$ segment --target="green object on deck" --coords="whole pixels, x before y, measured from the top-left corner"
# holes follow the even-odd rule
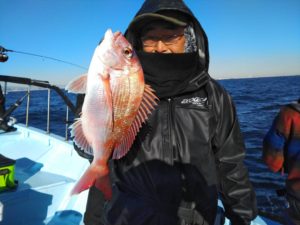
[[[16,188],[16,183],[14,179],[15,167],[15,163],[16,161],[6,157],[1,154],[0,155],[0,192]]]

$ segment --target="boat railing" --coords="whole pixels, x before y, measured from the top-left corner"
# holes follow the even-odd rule
[[[29,125],[29,116],[30,106],[31,86],[39,87],[43,88],[48,89],[47,100],[47,122],[46,131],[49,135],[50,131],[50,116],[51,90],[52,90],[58,94],[65,103],[66,105],[65,127],[65,140],[69,139],[68,131],[69,119],[69,111],[71,111],[74,115],[75,117],[79,116],[77,114],[76,108],[72,102],[64,92],[62,89],[55,85],[50,84],[48,81],[37,80],[28,78],[12,76],[2,75],[0,75],[0,81],[4,82],[4,89],[3,87],[4,97],[7,93],[7,84],[10,83],[20,84],[27,85],[27,92],[23,98],[22,97],[22,102],[25,97],[27,97],[26,114],[26,120],[25,124],[27,128]]]

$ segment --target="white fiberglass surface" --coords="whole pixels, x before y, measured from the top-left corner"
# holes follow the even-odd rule
[[[76,180],[82,173],[88,165],[88,161],[77,155],[71,143],[63,140],[61,137],[48,135],[38,130],[30,128],[30,129],[19,126],[17,132],[5,133],[0,133],[0,153],[9,158],[16,160],[21,160],[23,157],[36,163],[42,164],[39,169],[42,171],[47,171],[69,177]]]
[[[46,134],[42,131],[21,126],[16,126],[18,131],[6,133],[0,133],[0,153],[6,157],[15,160],[15,178],[18,187],[13,190],[0,193],[0,201],[3,206],[3,212],[1,224],[5,225],[8,224],[12,225],[17,224],[33,224],[70,224],[77,225],[81,224],[86,202],[87,192],[84,192],[76,196],[71,197],[70,192],[76,182],[89,165],[88,161],[77,155],[73,148],[72,144],[63,140],[63,138]]]

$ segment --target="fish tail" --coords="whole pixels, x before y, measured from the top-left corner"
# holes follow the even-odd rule
[[[105,175],[105,176],[98,178],[95,183],[95,187],[99,189],[103,194],[105,199],[108,200],[110,200],[112,197],[112,188],[110,179],[109,175]]]
[[[73,195],[81,193],[83,191],[88,189],[96,183],[100,186],[101,187],[102,186],[98,184],[100,182],[97,180],[103,180],[102,177],[104,177],[108,176],[109,171],[107,165],[99,167],[92,164],[86,171],[79,180],[74,187],[71,192],[71,195]],[[107,192],[108,191],[104,188],[103,190]],[[101,189],[97,187],[99,189],[102,191]],[[107,186],[106,184],[105,188]]]

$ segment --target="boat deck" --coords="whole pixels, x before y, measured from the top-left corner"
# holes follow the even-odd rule
[[[16,160],[14,177],[17,182],[17,189],[0,192],[0,201],[2,204],[0,223],[4,225],[8,224],[11,225],[23,225],[47,224],[52,225],[56,224],[77,225],[82,223],[82,218],[86,203],[87,191],[72,197],[69,194],[75,183],[89,165],[88,161],[82,158],[75,152],[71,143],[64,141],[61,137],[44,133],[40,130],[33,128],[29,128],[17,125],[17,131],[8,133],[0,133],[0,153],[6,157]]]
[[[6,157],[16,160],[15,169],[15,179],[18,183],[17,188],[8,191],[0,192],[0,202],[4,206],[0,207],[0,225],[81,225],[86,204],[87,194],[87,190],[76,196],[70,196],[71,190],[76,182],[89,165],[88,160],[81,158],[75,151],[71,142],[64,141],[62,137],[47,134],[43,131],[34,128],[17,125],[17,131],[8,133],[0,132],[0,153]],[[263,217],[258,216],[250,225],[277,225],[280,224]],[[231,225],[227,218],[224,225]],[[223,204],[219,201],[220,206]]]

